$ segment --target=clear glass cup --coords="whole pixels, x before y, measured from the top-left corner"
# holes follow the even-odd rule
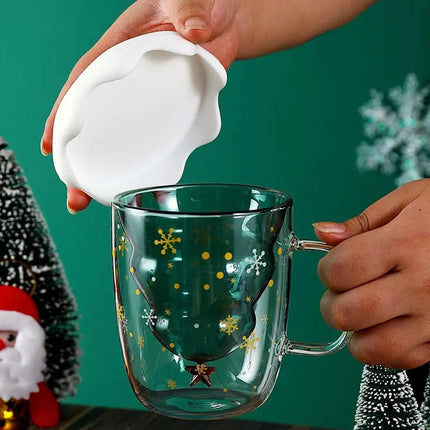
[[[292,197],[285,193],[256,186],[221,184],[197,184],[168,186],[125,192],[115,197],[112,204],[113,263],[117,317],[123,355],[129,379],[137,397],[148,408],[162,414],[185,419],[220,419],[248,412],[259,406],[267,399],[275,384],[284,354],[326,355],[342,349],[347,336],[344,332],[333,342],[321,344],[292,341],[287,334],[291,256],[295,250],[329,250],[330,246],[321,242],[298,240],[292,229]]]

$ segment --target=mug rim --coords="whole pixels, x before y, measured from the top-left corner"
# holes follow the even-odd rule
[[[289,193],[272,188],[263,186],[238,183],[182,183],[138,188],[125,191],[117,194],[112,198],[111,205],[112,209],[116,209],[142,211],[150,213],[167,215],[188,216],[226,216],[267,212],[292,206],[293,199]],[[209,212],[200,212],[184,211],[176,212],[151,208],[139,207],[121,202],[120,199],[128,195],[140,193],[146,193],[171,189],[198,187],[204,187],[241,187],[279,195],[284,198],[283,202],[266,208],[233,211]]]

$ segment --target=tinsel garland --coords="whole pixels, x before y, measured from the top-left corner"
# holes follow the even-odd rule
[[[70,289],[61,263],[45,222],[22,170],[18,164],[12,151],[7,148],[7,144],[0,137],[0,283],[18,287],[31,294],[39,310],[42,326],[46,333],[47,366],[45,381],[58,398],[74,395],[78,381],[78,354],[77,311],[75,301]]]

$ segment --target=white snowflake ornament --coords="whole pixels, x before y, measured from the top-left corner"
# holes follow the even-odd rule
[[[380,170],[386,174],[398,174],[395,185],[399,186],[410,181],[430,176],[430,110],[425,102],[430,89],[429,87],[419,88],[419,83],[415,75],[411,74],[406,77],[403,87],[397,87],[389,91],[387,103],[385,103],[383,94],[375,90],[371,90],[371,99],[358,110],[365,120],[364,129],[364,134],[372,143],[362,142],[357,150],[358,155],[357,164],[360,170]]]

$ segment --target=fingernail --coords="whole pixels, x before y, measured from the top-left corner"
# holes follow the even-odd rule
[[[189,18],[185,21],[184,26],[185,30],[201,30],[207,28],[207,25],[205,21],[200,18],[196,17],[192,17],[194,18]]]
[[[320,232],[325,233],[337,234],[344,233],[346,232],[346,228],[344,224],[340,223],[326,222],[317,222],[319,223],[314,223],[312,224],[314,228]]]
[[[44,149],[44,137],[43,135],[41,141],[40,146],[41,152],[43,156],[47,156],[49,155]]]
[[[67,200],[67,204],[66,202],[68,212],[73,215],[78,213],[77,212],[77,211],[73,209],[69,206],[69,202]]]

